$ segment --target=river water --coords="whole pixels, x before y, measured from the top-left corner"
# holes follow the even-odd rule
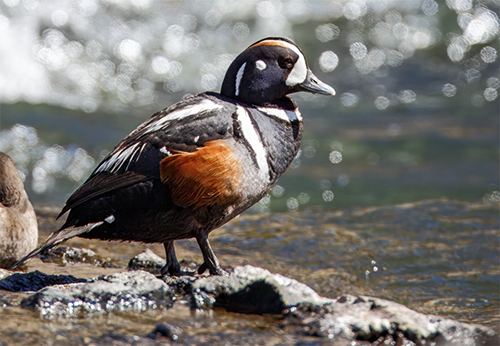
[[[156,111],[182,99],[186,94],[219,89],[226,67],[240,51],[258,39],[272,35],[292,37],[303,50],[314,73],[337,90],[337,97],[294,95],[305,119],[304,141],[299,156],[269,195],[238,219],[210,236],[217,253],[228,268],[243,263],[258,265],[309,284],[321,294],[332,297],[346,292],[371,295],[401,302],[421,311],[497,327],[499,306],[498,243],[499,216],[499,38],[498,1],[449,0],[375,1],[167,1],[27,1],[0,0],[0,151],[7,152],[18,166],[33,204],[62,206],[66,198],[83,182],[99,161],[127,134]],[[75,240],[76,244],[113,258],[122,269],[144,246]],[[97,326],[87,320],[39,331],[26,339],[9,324],[9,335],[20,340],[41,340],[56,334],[70,334],[76,327],[89,332]],[[150,332],[152,321],[168,317],[146,316],[144,320],[120,316],[122,324],[107,320],[99,330],[126,330],[130,333]],[[103,269],[81,264],[64,267],[33,262],[28,268],[50,273],[81,273],[86,277],[102,274]],[[244,317],[238,327],[258,333],[263,325],[277,325],[267,317]],[[196,263],[201,259],[194,241],[179,242],[180,257]],[[26,317],[43,324],[34,313],[15,310],[15,326]],[[202,324],[225,323],[222,311],[215,313],[222,321],[205,316]],[[41,239],[56,227],[50,221],[41,227]],[[184,320],[187,329],[194,328],[188,313]],[[150,246],[162,257],[162,247]]]

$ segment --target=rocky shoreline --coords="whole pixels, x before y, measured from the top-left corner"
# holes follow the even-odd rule
[[[246,215],[214,233],[214,243],[221,253],[228,276],[195,275],[199,254],[196,244],[180,243],[178,247],[185,276],[160,278],[158,274],[164,263],[160,246],[75,239],[28,263],[23,272],[0,270],[0,346],[36,344],[65,345],[290,345],[332,345],[336,346],[383,345],[405,346],[424,345],[499,345],[499,335],[495,324],[497,312],[494,293],[490,298],[482,291],[470,290],[471,286],[454,286],[460,282],[478,285],[492,283],[497,272],[493,257],[498,226],[498,206],[473,204],[455,201],[435,200],[401,205],[330,212],[307,210],[303,212],[266,216]],[[59,208],[36,207],[41,239],[59,226],[54,220]],[[369,276],[354,266],[372,261],[374,250],[378,255],[376,264],[371,263]],[[463,317],[478,311],[484,314],[482,319]],[[470,289],[458,296],[461,287]]]
[[[192,310],[222,308],[229,312],[248,314],[275,314],[281,319],[280,328],[290,330],[297,335],[312,336],[322,339],[350,340],[359,345],[366,344],[378,345],[382,342],[394,345],[495,345],[498,337],[493,330],[479,325],[467,324],[432,315],[421,314],[398,303],[371,297],[346,295],[333,299],[322,297],[307,285],[279,274],[272,273],[262,268],[248,265],[237,267],[227,276],[189,276],[160,278],[144,270],[126,271],[85,280],[63,275],[47,275],[38,271],[29,273],[14,273],[0,280],[0,298],[4,305],[18,306],[39,312],[41,318],[51,320],[55,319],[86,318],[109,313],[139,313],[154,309],[167,310],[179,303]],[[137,337],[153,344],[165,338],[181,343],[183,327],[160,322],[150,334]],[[26,292],[23,298],[16,301],[6,299],[5,291],[14,292]],[[130,343],[126,336],[113,335],[116,342]],[[104,341],[109,335],[96,340],[97,344]],[[144,260],[148,253],[139,256]]]

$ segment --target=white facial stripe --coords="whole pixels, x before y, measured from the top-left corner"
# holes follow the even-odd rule
[[[263,70],[267,68],[267,66],[265,62],[261,60],[257,60],[255,64],[256,64],[256,68],[260,70]]]
[[[238,106],[236,111],[237,113],[238,120],[240,123],[243,136],[248,142],[252,148],[256,156],[257,163],[259,167],[259,173],[264,179],[269,180],[269,169],[266,152],[262,142],[251,120],[247,111],[242,107]]]
[[[305,81],[307,74],[307,70],[308,70],[305,58],[299,49],[299,48],[292,44],[285,41],[277,40],[266,40],[259,43],[254,46],[263,45],[274,45],[283,47],[287,48],[291,50],[298,55],[298,59],[295,64],[286,81],[286,86],[293,86],[301,83]]]
[[[238,96],[239,94],[239,89],[244,72],[246,65],[246,61],[239,69],[236,76],[235,85],[235,95]]]
[[[258,110],[270,116],[286,121],[292,121],[297,120],[301,121],[302,119],[300,111],[297,109],[293,111],[289,110],[284,110],[276,108],[259,107]]]
[[[300,54],[298,59],[295,64],[287,78],[285,83],[289,86],[293,86],[301,83],[304,82],[307,76],[308,69],[306,63],[306,62],[302,54]]]

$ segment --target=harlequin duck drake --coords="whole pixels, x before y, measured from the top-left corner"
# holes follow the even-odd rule
[[[8,268],[18,261],[36,247],[38,240],[38,227],[35,212],[26,194],[22,180],[14,163],[7,154],[0,152],[0,268]]]
[[[149,243],[163,243],[166,251],[166,263],[161,274],[182,275],[175,252],[173,241],[195,237],[205,260],[198,270],[201,275],[207,268],[212,275],[220,275],[224,273],[207,239],[211,231],[232,219],[264,197],[285,171],[297,154],[302,139],[302,117],[295,103],[286,95],[301,91],[330,95],[335,95],[334,89],[319,80],[308,68],[304,54],[293,41],[283,38],[266,38],[251,45],[232,62],[223,81],[221,93],[206,92],[187,98],[155,114],[126,137],[115,148],[97,167],[84,184],[68,199],[59,216],[69,211],[65,224],[47,238],[43,244],[24,258],[21,262],[74,236],[107,240],[139,241]]]

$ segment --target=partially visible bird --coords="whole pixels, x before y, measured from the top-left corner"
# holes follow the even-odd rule
[[[202,274],[207,268],[212,275],[224,274],[208,240],[208,233],[232,219],[264,197],[291,163],[299,149],[302,136],[302,118],[295,102],[286,95],[299,91],[335,95],[334,89],[319,80],[308,68],[304,54],[293,41],[283,38],[266,38],[251,45],[231,63],[223,81],[221,93],[206,92],[187,98],[155,114],[133,131],[101,162],[83,185],[68,199],[59,216],[69,211],[67,219],[61,229],[51,234],[41,246],[22,259],[19,263],[74,236],[111,240],[139,241],[149,243],[163,243],[166,251],[166,263],[161,274],[182,275],[174,249],[173,240],[195,237],[205,260],[197,271]]]
[[[38,227],[35,212],[26,194],[22,180],[14,163],[7,154],[0,152],[0,268],[9,268],[36,247],[38,240]]]

